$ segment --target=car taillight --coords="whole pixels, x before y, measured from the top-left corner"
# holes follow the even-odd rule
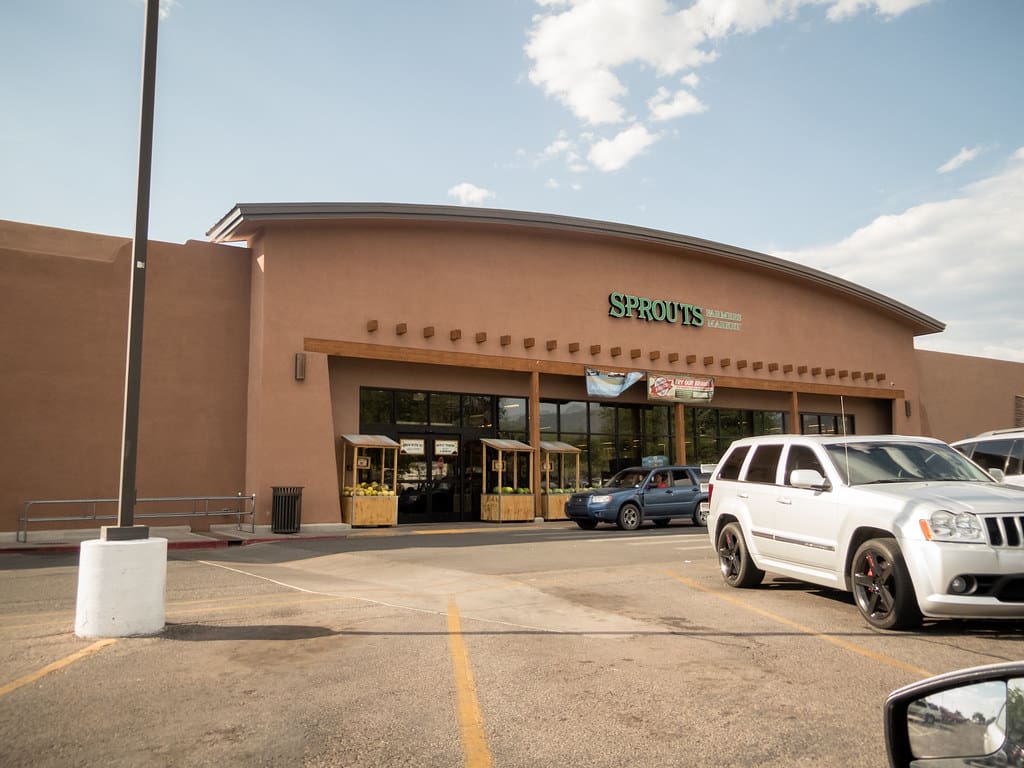
[[[710,504],[712,497],[713,490],[714,484],[709,482],[708,487],[708,503]]]

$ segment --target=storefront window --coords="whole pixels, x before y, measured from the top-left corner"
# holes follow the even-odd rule
[[[400,391],[395,393],[396,407],[396,424],[405,425],[424,425],[428,424],[427,393],[423,392],[404,392]]]
[[[761,435],[782,434],[786,432],[786,418],[783,412],[758,411],[754,413],[754,435]]]
[[[394,392],[389,390],[362,388],[360,392],[360,424],[390,424],[394,422]]]
[[[540,411],[539,415],[541,440],[556,440],[558,433],[558,405],[554,403],[541,401],[539,405]]]
[[[601,485],[604,480],[612,476],[616,472],[613,468],[615,464],[616,448],[614,437],[610,435],[592,435],[589,440],[589,453],[590,483],[594,486]]]
[[[492,427],[493,411],[493,397],[485,395],[463,395],[462,400],[462,417],[464,426],[481,429],[488,429]]]
[[[560,417],[560,428],[563,433],[573,432],[580,433],[586,433],[588,430],[587,415],[588,411],[588,403],[584,402],[575,401],[573,402],[562,403],[559,407]]]
[[[500,432],[514,433],[525,435],[527,428],[527,402],[525,398],[516,398],[504,397],[498,399],[498,428]]]
[[[846,434],[855,434],[853,415],[844,416],[837,414],[801,414],[801,434],[808,434],[839,435]]]
[[[590,404],[590,430],[595,433],[614,434],[616,430],[617,421],[616,417],[620,407],[615,405],[595,402]]]
[[[430,424],[438,426],[459,426],[460,408],[460,398],[459,394],[439,393],[431,393],[430,398]]]

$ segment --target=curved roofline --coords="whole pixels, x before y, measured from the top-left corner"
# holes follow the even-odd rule
[[[632,225],[553,214],[461,206],[390,203],[241,203],[237,204],[206,233],[210,240],[220,243],[247,239],[260,229],[275,223],[353,219],[391,219],[528,226],[629,239],[675,247],[682,247],[748,266],[755,266],[790,277],[817,284],[875,306],[911,325],[917,335],[941,332],[945,329],[945,323],[877,292],[822,271],[762,253],[703,239]]]

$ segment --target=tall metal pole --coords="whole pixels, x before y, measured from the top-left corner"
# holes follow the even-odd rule
[[[139,157],[135,230],[133,241],[130,292],[130,305],[123,427],[121,474],[117,526],[107,526],[102,529],[102,538],[109,540],[146,539],[149,534],[147,526],[134,526],[134,511],[137,495],[136,478],[145,288],[150,200],[153,132],[159,8],[159,0],[147,0],[143,55],[143,77],[140,122]]]

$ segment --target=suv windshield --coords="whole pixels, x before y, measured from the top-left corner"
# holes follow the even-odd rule
[[[647,474],[647,471],[627,470],[622,470],[606,482],[604,487],[609,488],[630,488],[638,486],[642,483]]]
[[[925,443],[891,442],[878,441],[842,443],[826,445],[826,450],[836,469],[847,485],[860,485],[876,483],[939,481],[963,481],[992,482],[991,478],[955,450],[944,445]]]

